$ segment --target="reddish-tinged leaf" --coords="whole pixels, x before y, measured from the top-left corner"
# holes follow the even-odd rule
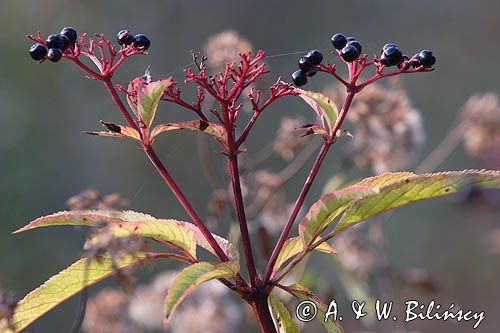
[[[227,138],[226,133],[223,127],[217,124],[201,120],[194,120],[180,123],[176,123],[160,124],[154,128],[151,134],[151,138],[154,139],[158,135],[165,132],[172,131],[187,129],[188,130],[198,131],[212,136],[219,141],[223,145],[227,142]]]
[[[360,182],[359,184],[365,184],[378,187],[377,193],[361,198],[348,209],[337,225],[334,232],[338,233],[366,219],[378,214],[418,201],[456,193],[465,189],[474,188],[485,189],[500,188],[500,171],[486,170],[467,170],[458,172],[451,172],[431,173],[419,175],[402,173],[386,174],[373,178],[369,178]]]

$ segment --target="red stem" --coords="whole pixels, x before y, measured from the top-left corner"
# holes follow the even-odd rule
[[[138,126],[131,116],[127,110],[120,97],[119,97],[115,88],[111,81],[111,78],[108,77],[102,80],[113,100],[117,106],[119,110],[129,126],[133,128],[139,132]]]
[[[322,146],[317,158],[301,191],[296,201],[289,219],[281,234],[269,260],[264,277],[263,285],[266,285],[269,281],[279,254],[293,226],[299,212],[311,187],[312,184],[316,177],[323,162],[332,143],[333,142],[325,142]]]
[[[267,300],[268,296],[264,294],[256,294],[253,298],[250,304],[256,316],[259,327],[262,333],[276,333],[276,329],[271,315]]]
[[[254,288],[260,285],[260,283],[256,269],[248,229],[244,207],[241,188],[237,155],[230,155],[228,159],[230,174],[237,215],[240,226],[241,237],[248,271],[251,284]]]

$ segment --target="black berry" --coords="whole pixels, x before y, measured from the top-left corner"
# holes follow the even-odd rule
[[[347,39],[344,35],[340,33],[335,33],[331,38],[331,42],[334,48],[338,50],[340,50],[345,47],[347,43]]]
[[[145,50],[146,50],[150,47],[151,43],[149,38],[146,35],[142,34],[137,34],[139,35],[135,35],[133,42],[135,47],[141,47]]]
[[[64,50],[68,49],[68,48],[70,44],[70,40],[64,35],[60,35],[61,40],[62,44],[62,48],[63,52]]]
[[[349,42],[341,51],[341,55],[344,61],[349,62],[351,62],[355,60],[359,57],[359,53],[357,48],[353,45],[349,45]]]
[[[305,57],[301,57],[298,62],[298,66],[303,72],[307,73],[312,70],[312,66],[309,62],[308,58],[304,56]]]
[[[320,64],[323,60],[323,56],[321,52],[317,50],[311,50],[306,56],[309,62],[312,66],[316,66]]]
[[[398,48],[400,47],[396,44],[392,43],[388,43],[384,45],[382,49],[384,51],[390,47],[398,47]]]
[[[121,30],[117,35],[117,40],[118,44],[123,45],[131,45],[134,40],[134,36],[127,30]]]
[[[413,68],[417,68],[421,66],[420,60],[419,59],[418,54],[415,54],[412,58],[411,62],[410,60],[411,65]]]
[[[387,66],[392,66],[399,65],[403,60],[403,55],[399,47],[395,46],[389,46],[388,48],[383,51],[381,59],[383,64]]]
[[[358,51],[358,55],[362,53],[362,47],[359,41],[355,39],[351,39],[350,41],[348,37],[348,41],[346,45],[346,46],[350,45],[356,47],[356,48]],[[351,36],[350,38],[352,38]]]
[[[50,48],[47,55],[48,59],[53,62],[58,62],[62,57],[62,50],[58,48]]]
[[[427,50],[422,50],[418,55],[418,59],[421,65],[422,65],[426,68],[430,68],[431,67],[435,64],[436,60],[436,58],[431,51]]]
[[[38,43],[31,46],[29,50],[30,55],[33,60],[38,61],[43,60],[47,54],[47,48],[43,45]]]
[[[48,36],[46,42],[47,48],[51,49],[52,48],[64,49],[66,42],[63,38],[66,38],[69,45],[69,39],[68,41],[67,38],[57,34],[53,34]]]
[[[301,70],[297,70],[292,74],[292,78],[294,85],[298,87],[306,84],[308,80],[306,74]]]
[[[69,42],[73,45],[76,41],[78,36],[76,31],[74,28],[70,27],[65,27],[61,30],[60,34],[68,38]]]

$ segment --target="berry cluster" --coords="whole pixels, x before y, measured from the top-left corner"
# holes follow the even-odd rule
[[[133,36],[129,30],[121,30],[117,35],[117,41],[119,45],[125,45],[127,46],[133,44],[134,47],[139,48],[143,47],[143,50],[147,50],[150,46],[151,44],[150,40],[147,35],[142,34],[138,34],[134,36]]]
[[[74,53],[74,48],[78,43],[77,39],[78,35],[75,29],[71,27],[64,27],[59,34],[50,34],[45,41],[41,40],[30,47],[29,52],[32,59],[36,61],[42,61],[47,59],[53,62],[57,62],[62,58],[64,53],[67,52]],[[117,35],[117,40],[118,44],[127,46],[132,45],[132,47],[143,51],[147,50],[151,44],[150,40],[146,35],[142,34],[133,35],[127,30],[122,30]]]
[[[63,52],[67,50],[70,46],[75,44],[77,39],[77,33],[75,29],[71,27],[64,27],[59,34],[52,34],[47,37],[45,44],[38,43],[31,46],[29,50],[30,55],[33,60],[40,61],[46,58],[53,62],[58,62],[62,58]]]
[[[307,77],[311,77],[315,75],[317,71],[317,66],[320,65],[323,60],[323,56],[321,52],[317,50],[311,50],[304,56],[299,59],[298,64],[299,70],[295,71],[292,76],[293,83],[297,86],[302,86],[306,84],[308,80]]]
[[[362,53],[362,45],[355,37],[347,37],[340,33],[336,33],[331,38],[331,43],[335,50],[332,54],[343,60],[349,67],[350,77],[355,83],[363,70],[367,67],[372,65],[376,67],[376,76],[367,82],[366,85],[381,77],[395,75],[402,72],[429,71],[436,62],[436,58],[430,50],[423,50],[411,57],[404,55],[399,46],[393,43],[389,43],[383,46],[381,57],[374,57],[373,61],[367,61],[367,55]],[[335,66],[328,62],[327,66],[322,65],[323,55],[317,50],[313,50],[299,60],[298,64],[300,69],[291,74],[293,82],[297,87],[305,85],[308,81],[307,77],[313,76],[319,71],[331,73],[347,86],[347,81],[341,79],[335,71]],[[400,69],[398,71],[386,74],[382,72],[385,67],[391,67],[396,66]],[[409,71],[412,67],[414,69]]]

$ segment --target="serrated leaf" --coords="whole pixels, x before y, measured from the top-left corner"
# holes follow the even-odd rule
[[[278,333],[301,333],[297,326],[290,314],[288,310],[285,306],[274,294],[270,294],[269,299],[269,303],[275,324]]]
[[[101,124],[111,131],[89,131],[85,133],[98,136],[127,138],[135,140],[141,142],[140,134],[134,129],[130,127],[126,126],[118,125],[111,123],[101,121]]]
[[[196,253],[193,249],[193,243],[215,254],[213,249],[195,225],[191,223],[173,220],[169,220],[157,219],[147,214],[131,211],[95,210],[85,210],[83,211],[64,211],[36,219],[13,233],[15,234],[42,227],[71,225],[86,226],[96,226],[102,223],[111,223],[118,226],[113,229],[119,235],[126,235],[138,227],[137,232],[142,233],[142,237],[153,238],[161,237],[160,239],[181,247],[196,257]],[[237,248],[222,237],[212,234],[226,254],[233,260],[239,261],[239,254]],[[158,229],[163,223],[170,224],[163,229]],[[119,227],[121,223],[123,227]]]
[[[308,212],[299,225],[299,234],[305,245],[312,238],[317,236],[327,228],[331,222],[345,210],[354,201],[374,192],[372,188],[365,186],[357,186],[352,186],[330,193],[321,196],[319,200],[311,206]]]
[[[223,127],[217,124],[209,122],[202,120],[194,120],[180,123],[175,123],[161,124],[156,126],[151,133],[151,138],[154,139],[158,135],[165,132],[187,129],[188,130],[198,131],[212,136],[224,145],[227,141],[227,136],[225,131]]]
[[[165,307],[167,320],[169,319],[176,308],[192,290],[203,283],[214,279],[234,277],[239,271],[239,264],[236,262],[227,262],[219,264],[215,264],[207,262],[200,262],[187,267],[180,272],[172,283],[167,295]]]
[[[332,131],[335,123],[336,123],[339,113],[336,105],[326,96],[320,93],[316,92],[309,91],[299,90],[300,94],[299,95],[316,113],[322,121],[326,121],[326,125],[328,126],[329,134],[333,135]]]
[[[282,250],[281,250],[277,259],[274,267],[273,272],[277,272],[281,268],[285,262],[299,254],[304,250],[304,243],[300,237],[294,237],[287,240],[283,246]],[[315,250],[321,252],[329,254],[336,254],[336,252],[329,244],[325,242],[316,247]]]
[[[147,258],[143,256],[126,257],[117,263],[113,263],[111,259],[102,258],[99,260],[81,259],[58,274],[52,277],[41,286],[31,292],[20,301],[17,306],[13,317],[14,329],[15,332],[20,332],[50,310],[57,306],[84,289],[110,276],[116,272],[116,269],[123,269],[142,262]]]
[[[109,231],[114,238],[124,238],[136,236],[158,240],[165,242],[178,248],[184,250],[196,258],[196,245],[197,245],[194,233],[185,227],[186,223],[184,222],[173,220],[165,220],[156,219],[152,220],[145,220],[134,222],[114,223],[110,226]],[[99,239],[94,237],[87,240],[85,247],[90,246],[96,243]]]
[[[331,315],[325,323],[325,315],[328,311],[328,306],[322,302],[320,298],[314,295],[311,291],[304,287],[296,284],[286,287],[289,292],[300,301],[309,300],[316,304],[318,312],[316,318],[327,331],[331,333],[342,333],[344,332],[342,328],[338,322],[334,322]]]
[[[379,186],[377,193],[362,198],[355,202],[345,213],[335,228],[334,232],[338,233],[358,223],[375,215],[421,200],[452,194],[471,187],[475,188],[486,189],[500,188],[500,171],[484,170],[467,170],[458,172],[451,172],[431,173],[419,175],[397,173],[393,174],[388,173],[380,176],[362,181],[359,183],[371,184],[371,186]]]
[[[142,85],[138,91],[138,101],[137,108],[141,121],[149,128],[152,124],[154,120],[160,99],[165,91],[167,89],[171,86],[173,82],[171,78],[168,78],[150,82],[150,83]]]

